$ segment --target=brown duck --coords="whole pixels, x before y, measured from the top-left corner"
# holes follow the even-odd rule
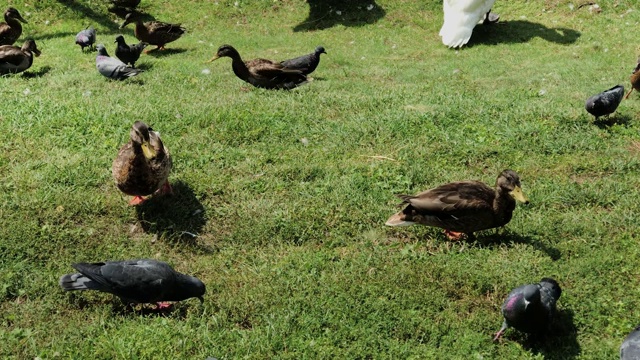
[[[406,195],[398,195],[407,206],[401,211],[387,219],[386,226],[403,226],[417,224],[439,227],[445,229],[445,234],[451,239],[460,239],[465,235],[470,236],[474,232],[506,225],[511,219],[517,200],[525,204],[529,202],[522,191],[518,174],[511,170],[505,170],[497,177],[495,189],[477,181],[466,181],[449,183],[418,194],[414,196]]]
[[[168,180],[172,165],[170,153],[163,143],[158,133],[141,121],[136,121],[130,132],[130,141],[121,148],[112,165],[112,173],[117,186],[124,193],[135,197],[128,204],[133,205],[139,205],[145,200],[142,196],[150,195],[156,192],[163,193],[173,193]]]
[[[230,57],[232,60],[232,68],[235,75],[239,78],[247,82],[256,87],[268,89],[292,89],[307,82],[307,78],[300,70],[290,69],[277,62],[260,58],[251,60],[244,62],[237,50],[230,45],[222,45],[218,50],[216,54],[209,62],[214,61],[222,57]]]
[[[156,49],[144,51],[147,52],[158,50],[164,50],[165,44],[176,40],[182,36],[185,33],[186,29],[179,24],[173,24],[156,21],[142,22],[140,14],[136,13],[127,14],[123,23],[120,28],[124,28],[127,24],[135,22],[135,28],[134,30],[135,36],[138,40],[158,47]]]
[[[0,45],[13,45],[18,39],[22,33],[22,26],[19,22],[28,23],[20,14],[16,8],[10,7],[5,11],[4,16],[5,22],[0,23]]]
[[[0,46],[0,75],[12,73],[19,73],[24,71],[32,66],[34,54],[37,58],[41,53],[39,49],[38,49],[34,40],[29,39],[23,44],[21,48],[11,45],[4,45]]]
[[[636,66],[631,75],[630,80],[632,86],[630,91],[626,94],[625,98],[626,100],[635,88],[638,91],[640,91],[640,58],[639,58]]]

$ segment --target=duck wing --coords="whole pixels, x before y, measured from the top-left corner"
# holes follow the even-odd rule
[[[14,66],[18,66],[24,61],[26,56],[24,52],[19,48],[14,46],[8,45],[0,46],[0,63],[6,63]]]

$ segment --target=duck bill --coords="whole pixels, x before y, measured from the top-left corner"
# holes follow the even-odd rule
[[[529,199],[525,196],[521,188],[522,187],[516,186],[509,194],[516,200],[521,202],[525,204],[527,204],[529,203]]]
[[[146,141],[141,144],[142,152],[146,159],[151,159],[155,158],[157,154],[155,149],[147,142]]]
[[[220,55],[219,57],[216,53],[216,55],[212,57],[209,61],[206,62],[209,63],[210,63],[220,58]]]
[[[129,20],[125,20],[119,27],[119,29],[122,29],[131,22]]]
[[[15,18],[23,23],[27,23],[29,22],[22,17],[23,16],[19,16]]]
[[[38,57],[41,55],[41,51],[38,49],[34,49],[33,52],[37,58]]]

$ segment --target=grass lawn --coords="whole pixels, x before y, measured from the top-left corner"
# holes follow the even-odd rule
[[[623,338],[640,322],[639,222],[640,206],[640,95],[635,91],[611,118],[596,123],[584,109],[585,98],[628,80],[637,60],[640,7],[632,0],[601,0],[599,14],[568,0],[497,1],[493,10],[501,15],[501,24],[476,28],[469,47],[456,51],[442,46],[438,32],[443,20],[440,0],[305,1],[301,0],[142,1],[140,8],[160,21],[181,22],[189,32],[162,52],[141,57],[137,64],[147,71],[125,82],[111,82],[97,73],[94,53],[82,53],[73,36],[90,24],[113,57],[115,35],[123,33],[128,43],[134,42],[133,25],[121,31],[103,0],[10,1],[28,21],[20,41],[32,36],[42,53],[27,74],[0,78],[0,359],[45,359],[267,359],[615,359]],[[498,173],[508,167],[518,172],[531,203],[517,208],[505,231],[482,231],[474,241],[448,242],[440,229],[426,227],[388,228],[383,222],[398,209],[396,193],[414,193],[452,181],[474,179],[493,184]],[[63,293],[57,278],[72,271],[71,262],[157,257],[207,284],[204,306],[194,299],[179,304],[167,317],[128,312],[109,293]],[[135,208],[113,183],[110,166],[135,120],[143,120],[160,132],[173,157],[174,197],[154,198]],[[563,290],[559,316],[548,339],[533,339],[510,328],[497,344],[491,339],[502,323],[500,307],[511,288],[549,276],[557,278]],[[327,50],[310,84],[290,92],[256,89],[234,77],[228,57],[206,64],[222,43],[234,45],[246,60],[258,57],[282,60],[310,52],[319,44]]]

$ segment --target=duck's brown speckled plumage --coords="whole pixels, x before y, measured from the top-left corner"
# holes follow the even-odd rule
[[[627,99],[634,89],[638,91],[640,91],[640,58],[638,58],[637,64],[632,73],[630,77],[631,87],[630,91],[626,94],[625,99]]]
[[[138,121],[132,127],[130,141],[121,148],[113,163],[112,169],[112,173],[117,186],[123,193],[133,196],[144,196],[152,194],[158,190],[167,182],[172,166],[172,162],[170,154],[160,138],[159,134],[155,132],[142,122]],[[155,149],[155,157],[149,159],[145,155],[142,148],[143,142],[147,142],[150,148]]]
[[[407,195],[398,195],[407,206],[401,211],[390,217],[386,224],[390,226],[397,226],[417,224],[439,227],[450,231],[471,234],[477,231],[504,226],[511,220],[517,201],[529,202],[521,192],[519,176],[513,170],[505,170],[497,177],[495,190],[479,181],[468,181],[449,183],[413,196]]]
[[[126,16],[124,21],[120,28],[124,27],[128,24],[134,22],[135,26],[134,32],[137,39],[146,43],[157,46],[157,49],[163,49],[165,44],[176,40],[182,36],[185,33],[186,29],[179,24],[173,24],[156,21],[143,22],[139,14],[131,13]]]
[[[18,40],[22,33],[22,27],[20,22],[27,23],[27,22],[20,14],[17,9],[10,7],[4,12],[5,22],[0,23],[0,45],[12,45]]]
[[[24,71],[32,66],[34,56],[40,56],[41,52],[37,47],[34,40],[28,39],[20,48],[12,45],[4,45],[0,46],[0,75],[12,73],[18,73]]]
[[[290,69],[277,62],[266,59],[258,58],[244,62],[237,50],[230,45],[222,45],[218,50],[216,54],[210,61],[214,61],[222,57],[230,57],[232,60],[232,68],[234,73],[237,77],[254,86],[267,89],[292,89],[307,82],[307,78],[300,70]]]

